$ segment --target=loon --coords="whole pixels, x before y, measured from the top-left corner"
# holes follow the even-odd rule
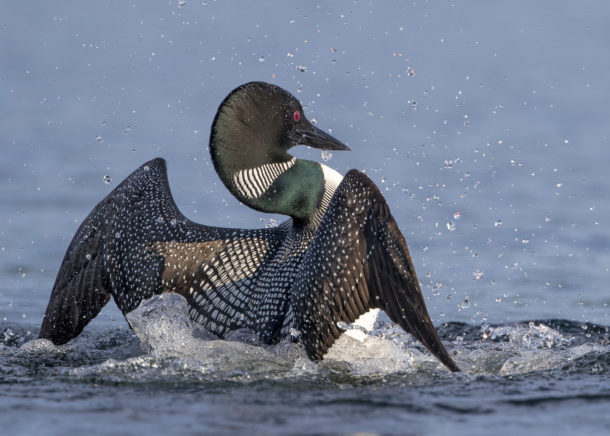
[[[320,163],[293,157],[287,150],[299,144],[326,150],[350,150],[344,144],[312,124],[305,116],[301,104],[290,92],[265,82],[249,82],[234,89],[220,104],[211,128],[209,147],[214,168],[229,191],[242,203],[258,211],[288,215],[289,219],[276,227],[259,229],[235,229],[204,226],[187,219],[178,209],[171,194],[164,159],[156,158],[139,167],[92,210],[72,239],[59,270],[38,336],[61,345],[77,336],[112,297],[125,316],[143,301],[163,292],[176,292],[187,300],[190,317],[219,338],[239,329],[252,330],[265,345],[287,338],[300,343],[311,360],[320,360],[344,330],[344,326],[375,308],[385,311],[392,321],[414,336],[451,371],[460,371],[443,345],[430,319],[406,243],[380,191],[366,174],[353,169],[343,177],[336,171]]]

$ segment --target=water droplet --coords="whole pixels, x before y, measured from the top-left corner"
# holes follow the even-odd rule
[[[104,175],[103,178],[104,183],[106,184],[110,184],[112,182],[112,178],[108,175]]]
[[[292,58],[294,57],[294,54],[291,52],[287,52],[286,56]]]
[[[259,62],[261,63],[265,62],[265,58],[264,56],[260,56],[258,59]]]
[[[475,270],[474,270],[472,274],[474,280],[479,280],[483,277],[484,273],[482,270],[477,270],[479,269]]]
[[[496,228],[502,227],[502,225],[503,225],[501,220],[496,220],[494,223],[494,227],[498,227]]]
[[[414,69],[410,67],[407,67],[407,74],[412,77],[416,75],[416,73]]]
[[[545,222],[547,223],[551,221],[551,217],[550,216],[546,216],[545,218]]]
[[[147,165],[143,167],[144,171],[149,171],[150,169],[148,165]]]
[[[525,245],[529,243],[531,241],[527,238],[523,238],[522,241],[523,244]]]
[[[87,261],[90,261],[92,257],[91,254],[87,253],[85,257]]]
[[[455,223],[451,222],[447,222],[446,225],[447,229],[451,232],[455,231],[456,227]]]
[[[470,308],[471,304],[469,298],[465,298],[460,305],[461,310],[462,309],[466,309]]]
[[[185,0],[178,0],[178,7],[182,7],[182,6],[186,5],[187,1]]]
[[[330,160],[332,158],[332,154],[330,151],[326,150],[322,150],[321,155],[322,160],[326,162]]]
[[[99,136],[95,136],[97,137],[95,138],[98,143],[102,143],[104,139],[103,138],[101,135],[97,135]]]
[[[170,225],[175,226],[177,224],[177,220],[174,218],[173,217],[170,221]]]
[[[351,325],[343,321],[338,321],[336,324],[339,329],[345,331],[350,329]]]
[[[307,69],[307,67],[303,65],[300,64],[296,66],[296,69],[301,72],[305,72]]]
[[[461,216],[461,212],[457,211],[455,213],[454,211],[453,217],[455,220],[459,220],[460,219],[462,215]]]

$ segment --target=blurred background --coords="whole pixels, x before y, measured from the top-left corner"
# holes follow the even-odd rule
[[[354,167],[364,171],[380,186],[408,243],[434,323],[461,321],[478,324],[554,318],[609,324],[610,280],[609,134],[610,9],[606,2],[400,2],[235,2],[182,0],[159,2],[140,1],[0,3],[0,321],[39,326],[62,257],[76,229],[92,208],[138,165],[159,155],[167,160],[170,183],[178,205],[185,215],[202,224],[251,228],[276,224],[285,217],[264,215],[239,204],[222,185],[212,167],[207,148],[210,125],[220,102],[236,86],[255,79],[275,83],[299,97],[309,118],[351,147],[353,152],[335,152],[326,163],[343,173]],[[112,302],[97,323],[125,323]],[[298,157],[322,161],[320,150],[293,150]]]

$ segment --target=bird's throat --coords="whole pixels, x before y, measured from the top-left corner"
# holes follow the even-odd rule
[[[320,207],[324,199],[325,187],[325,175],[322,167],[319,163],[307,160],[293,158],[282,163],[265,164],[260,166],[236,171],[232,174],[228,187],[234,195],[247,205],[257,210],[264,212],[288,215],[299,221],[305,221],[312,217]]]

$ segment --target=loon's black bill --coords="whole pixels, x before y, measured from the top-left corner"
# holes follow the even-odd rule
[[[306,130],[298,130],[299,137],[296,142],[301,145],[305,145],[324,150],[341,150],[350,151],[350,148],[339,141],[329,134],[323,131],[315,126],[310,124]]]

